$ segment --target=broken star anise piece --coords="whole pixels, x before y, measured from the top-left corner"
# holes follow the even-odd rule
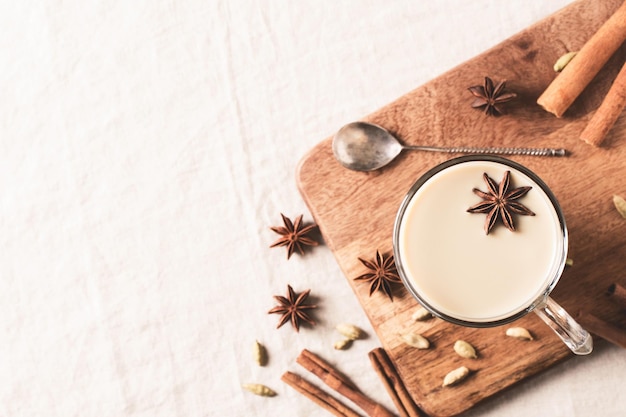
[[[378,250],[376,252],[376,258],[372,261],[365,260],[361,258],[358,258],[361,263],[368,268],[368,272],[353,279],[357,281],[361,280],[370,282],[370,296],[377,290],[386,294],[393,302],[393,298],[391,284],[396,283],[402,283],[396,268],[393,254],[387,257],[383,255],[382,256]]]
[[[288,292],[287,297],[276,295],[274,297],[280,304],[268,311],[268,314],[283,314],[277,326],[278,329],[287,322],[290,321],[294,329],[298,332],[302,321],[307,323],[312,326],[316,324],[314,320],[310,317],[306,311],[317,308],[318,305],[304,304],[310,293],[310,289],[297,294],[289,284],[287,287]]]
[[[484,108],[485,114],[490,115],[497,116],[505,113],[501,105],[517,97],[516,93],[504,93],[506,82],[505,80],[501,81],[495,86],[491,78],[485,77],[484,85],[478,85],[467,88],[476,97],[471,105],[474,108]]]
[[[319,242],[317,242],[306,235],[313,230],[317,226],[314,224],[306,226],[303,226],[302,219],[303,215],[298,216],[292,224],[291,220],[281,213],[281,215],[284,225],[280,227],[270,227],[271,230],[283,236],[276,241],[269,247],[283,246],[287,246],[287,259],[289,259],[296,249],[302,256],[304,253],[304,246],[317,246]]]
[[[516,188],[509,191],[510,181],[510,171],[506,171],[501,182],[498,184],[484,172],[483,177],[489,191],[484,192],[476,188],[472,189],[474,193],[484,200],[466,210],[471,213],[487,213],[484,229],[488,235],[498,219],[501,219],[503,224],[511,231],[515,231],[515,227],[513,218],[513,214],[528,215],[533,216],[536,214],[530,210],[519,202],[515,201],[527,194],[532,187],[528,186]]]

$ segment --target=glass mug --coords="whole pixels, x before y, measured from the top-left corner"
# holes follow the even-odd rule
[[[548,324],[571,350],[578,355],[589,354],[593,348],[592,337],[567,312],[549,297],[564,270],[568,247],[568,233],[560,205],[546,184],[528,168],[502,157],[482,155],[470,155],[449,160],[433,168],[420,177],[408,192],[398,211],[394,226],[393,243],[395,263],[404,285],[420,304],[436,316],[452,323],[472,327],[492,327],[512,322],[532,311]],[[469,213],[468,209],[483,200],[485,195],[477,195],[473,189],[491,193],[483,174],[490,176],[495,193],[503,193],[498,188],[508,170],[510,181],[508,192],[516,188],[530,186],[530,190],[518,198],[510,198],[532,211],[527,215],[512,213],[514,232],[503,225],[502,215],[487,234],[486,213]]]

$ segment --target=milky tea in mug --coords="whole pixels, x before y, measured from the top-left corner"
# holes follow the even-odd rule
[[[489,327],[511,322],[531,311],[535,312],[558,333],[571,350],[578,354],[591,353],[592,342],[588,333],[548,296],[560,278],[566,261],[568,240],[565,222],[558,202],[545,183],[528,169],[512,161],[494,156],[464,156],[443,163],[424,174],[414,185],[405,198],[398,212],[393,237],[395,262],[405,286],[420,303],[437,316],[453,323],[475,327]],[[492,186],[499,186],[508,170],[510,181],[507,192],[523,187],[532,187],[520,197],[512,196],[513,205],[512,216],[514,231],[505,227],[500,210],[496,224],[486,233],[487,213],[472,213],[467,210],[484,200],[474,189],[490,194],[490,190],[484,178],[485,174],[492,179]],[[516,214],[519,209],[518,203],[529,209],[528,215]]]

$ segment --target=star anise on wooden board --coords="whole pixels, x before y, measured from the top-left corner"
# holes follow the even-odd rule
[[[304,291],[298,294],[293,289],[289,284],[287,287],[287,297],[276,295],[274,297],[280,304],[268,311],[268,314],[283,314],[277,326],[278,329],[287,322],[290,321],[294,329],[298,332],[302,321],[305,322],[312,326],[316,324],[306,311],[317,308],[317,305],[309,304],[304,304],[310,293],[310,289]]]
[[[468,90],[476,97],[471,105],[474,108],[484,108],[485,114],[490,115],[497,116],[505,113],[501,105],[517,97],[516,93],[503,93],[507,83],[505,80],[501,81],[495,86],[491,78],[485,77],[484,85],[478,85],[469,87]]]
[[[287,259],[289,259],[296,249],[302,256],[304,253],[304,246],[317,246],[318,242],[307,236],[316,226],[315,224],[304,226],[302,220],[303,215],[298,216],[293,223],[288,217],[287,217],[281,213],[281,215],[284,225],[279,227],[270,227],[271,230],[282,236],[269,247],[283,246],[287,246]]]
[[[370,297],[375,291],[380,291],[387,295],[393,302],[393,298],[391,285],[395,283],[401,284],[401,280],[398,274],[395,264],[393,255],[388,256],[382,255],[377,249],[375,259],[371,261],[358,258],[359,260],[369,271],[353,279],[356,281],[365,281],[370,282]]]
[[[509,191],[510,181],[510,171],[506,171],[501,182],[498,184],[484,172],[483,177],[489,191],[484,192],[476,188],[472,189],[474,193],[484,200],[466,210],[471,213],[487,213],[484,228],[487,235],[496,223],[498,219],[501,219],[503,224],[511,231],[515,231],[515,227],[513,218],[513,214],[528,215],[533,216],[536,214],[522,204],[516,201],[528,193],[532,187],[528,186],[516,188]]]

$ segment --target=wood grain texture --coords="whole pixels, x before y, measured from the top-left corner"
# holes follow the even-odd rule
[[[569,50],[578,50],[620,5],[622,0],[580,0],[471,60],[419,87],[362,119],[382,125],[407,144],[425,144],[437,146],[487,146],[564,147],[572,154],[566,158],[510,157],[534,171],[550,186],[562,205],[570,235],[570,255],[575,265],[566,269],[552,297],[571,312],[582,308],[611,323],[624,327],[623,312],[613,303],[602,302],[605,290],[612,282],[625,283],[624,264],[626,257],[626,223],[612,205],[613,194],[626,195],[626,117],[620,117],[601,148],[591,147],[579,139],[579,135],[602,100],[626,58],[626,44],[621,47],[563,117],[558,119],[538,106],[535,101],[555,76],[552,67],[557,58]],[[298,186],[327,244],[334,254],[347,280],[369,318],[382,344],[415,402],[431,416],[454,416],[517,382],[573,356],[545,324],[532,314],[515,323],[529,329],[536,340],[527,342],[505,337],[505,327],[486,329],[463,328],[435,319],[422,322],[411,321],[411,315],[418,304],[401,286],[395,289],[393,303],[383,294],[369,295],[369,285],[352,279],[365,272],[357,257],[373,258],[377,250],[392,252],[392,231],[396,213],[404,196],[416,179],[430,168],[452,157],[445,154],[405,152],[390,165],[373,173],[354,172],[343,168],[333,158],[330,137],[315,146],[301,161],[297,173]],[[508,115],[493,119],[470,107],[472,99],[468,86],[482,83],[483,76],[508,80],[507,86],[518,94],[518,99],[507,104]],[[409,330],[423,333],[434,346],[427,351],[405,346],[398,334]],[[450,371],[463,364],[473,372],[465,382],[453,387],[441,388],[442,378]],[[460,338],[477,347],[478,359],[464,359],[454,354],[453,345]]]

